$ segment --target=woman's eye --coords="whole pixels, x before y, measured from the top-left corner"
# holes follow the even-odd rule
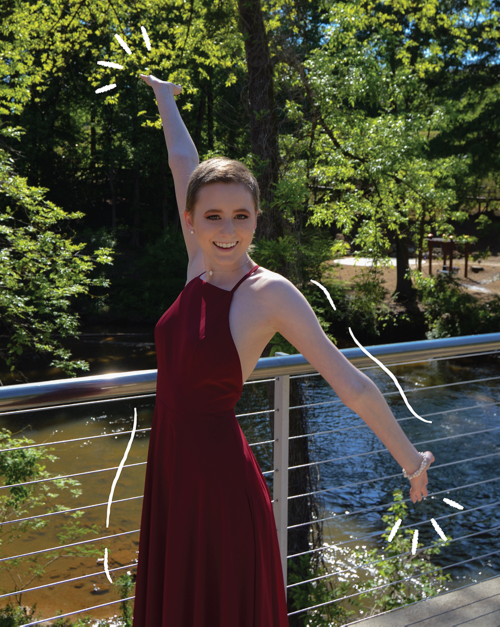
[[[248,219],[248,216],[245,214],[237,214],[237,216],[235,217],[241,218]],[[214,218],[218,219],[219,217],[218,215],[214,214],[215,215],[207,216],[207,219],[212,220],[212,218]]]

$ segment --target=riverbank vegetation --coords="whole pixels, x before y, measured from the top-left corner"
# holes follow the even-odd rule
[[[30,349],[47,352],[68,372],[85,366],[71,359],[59,338],[77,330],[79,314],[84,324],[135,322],[152,323],[174,300],[184,282],[185,254],[179,235],[179,220],[158,111],[149,89],[136,77],[146,71],[184,85],[178,103],[202,159],[221,154],[244,160],[258,175],[265,210],[256,235],[255,260],[295,281],[315,307],[329,336],[340,335],[308,280],[321,280],[321,263],[350,251],[382,261],[395,253],[398,278],[392,301],[405,305],[398,315],[382,304],[376,274],[363,278],[345,299],[344,316],[355,319],[365,339],[384,340],[384,330],[397,326],[415,336],[426,332],[414,303],[423,303],[419,280],[409,274],[408,252],[423,255],[427,233],[470,238],[477,254],[498,241],[499,215],[498,96],[498,1],[372,3],[367,0],[335,3],[295,0],[207,3],[203,1],[109,5],[101,0],[64,3],[60,0],[24,1],[2,7],[0,32],[2,85],[0,91],[2,185],[0,191],[2,269],[0,311],[1,332],[10,337],[1,357],[12,366],[18,353]],[[66,253],[49,260],[32,246],[40,240],[34,217],[21,219],[31,233],[31,275],[15,258],[11,227],[21,234],[20,222],[12,223],[12,181],[25,180],[19,194],[43,204],[45,221],[73,218],[52,248]],[[43,309],[46,294],[31,278],[42,274],[55,283],[48,308],[59,312],[51,322],[44,318],[31,339],[27,328],[37,328],[35,313]],[[434,306],[423,316],[429,332],[458,333],[465,325],[438,325],[434,320],[447,314]],[[111,261],[110,249],[114,250],[115,262],[90,278],[92,263]],[[96,65],[101,59],[120,63],[122,70]],[[97,95],[94,90],[111,82],[115,90]],[[152,45],[148,52],[139,27],[145,27]],[[130,56],[121,48],[114,34],[128,41]],[[16,280],[23,295],[7,290]],[[97,274],[104,289],[94,289]],[[337,295],[344,289],[337,284],[331,287]],[[485,315],[481,328],[490,329]]]

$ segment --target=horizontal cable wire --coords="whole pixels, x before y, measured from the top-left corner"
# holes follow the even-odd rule
[[[99,469],[66,475],[52,477],[46,478],[25,482],[0,486],[0,490],[3,489],[22,486],[35,484],[44,482],[48,481],[52,481],[75,477],[95,474],[96,473],[109,471],[113,470],[117,470],[119,466],[112,467]],[[137,466],[146,465],[147,461],[141,462],[126,464],[121,468],[129,468]]]
[[[386,364],[386,367],[390,368],[398,366],[413,365],[420,363],[432,362],[437,361],[459,359],[463,358],[481,356],[500,353],[499,349],[498,350],[489,351],[477,353],[462,354],[454,356],[432,357],[410,361]],[[315,376],[321,376],[319,372],[295,375],[289,375],[290,379],[294,379]],[[377,365],[372,365],[368,366],[360,367],[356,369],[363,371],[371,369],[378,369],[381,367]]]
[[[493,376],[495,377],[490,377],[472,380],[461,381],[457,382],[427,386],[416,388],[406,389],[402,390],[405,394],[415,392],[425,391],[443,388],[474,383],[481,383],[486,381],[499,380],[500,376]],[[325,402],[295,406],[289,408],[290,410],[295,409],[319,406],[319,405],[340,403],[343,401],[337,400],[335,401]],[[386,392],[382,393],[382,396],[391,396],[401,394],[397,389],[396,391]]]
[[[37,621],[23,624],[22,627],[29,627],[34,625],[38,625],[47,621],[56,620],[67,617],[72,616],[84,612],[88,612],[108,606],[133,600],[135,596],[125,598],[86,608],[47,618],[44,618]]]
[[[22,593],[23,594],[66,583],[70,583],[76,581],[85,579],[91,577],[96,577],[102,575],[106,575],[106,571],[102,570],[102,571],[92,573],[67,579],[49,583],[38,586],[32,588],[28,588],[7,593],[7,594],[0,595],[0,599]],[[116,571],[125,569],[129,569],[137,567],[137,563],[133,563],[128,565],[116,567],[108,570],[109,573]]]
[[[62,444],[82,441],[86,441],[99,438],[110,437],[121,435],[128,435],[132,433],[132,429],[127,431],[120,431],[97,435],[49,442],[33,444],[20,447],[0,448],[0,453],[12,451],[18,451],[31,448],[44,447],[58,444]],[[257,442],[249,445],[251,446],[255,446],[274,442],[276,440],[269,440],[267,441]],[[136,434],[151,431],[151,427],[136,430]]]
[[[498,350],[492,350],[494,351],[489,351],[477,353],[462,354],[454,356],[432,357],[429,358],[411,361],[386,364],[385,363],[386,367],[390,368],[394,366],[414,365],[420,363],[433,362],[435,361],[450,360],[471,357],[481,356],[493,354],[498,354],[500,351]],[[376,365],[364,366],[366,367],[358,368],[361,370],[366,370],[380,368]]]
[[[500,405],[500,401],[496,402],[490,403],[483,403],[476,405],[462,407],[454,409],[445,410],[419,415],[422,417],[428,417],[463,411],[479,408],[486,407],[496,406]],[[363,422],[362,424],[349,427],[345,427],[324,431],[305,434],[289,437],[290,440],[295,439],[311,437],[333,433],[365,428],[369,428],[367,424]],[[396,419],[398,423],[410,420],[415,420],[419,419],[412,416]]]
[[[250,447],[255,446],[257,446],[267,444],[271,444],[275,442],[277,440],[273,439],[271,440],[258,442],[250,444],[249,445]]]
[[[443,597],[452,592],[456,592],[470,587],[476,585],[484,583],[492,580],[493,579],[497,579],[499,575],[493,575],[493,576],[483,579],[479,582],[473,582],[460,587],[449,590],[433,597],[427,598],[417,602],[411,603],[395,608],[395,610],[389,610],[375,615],[374,617],[378,618],[389,614],[399,609],[403,609],[417,603],[424,602],[430,600],[430,598],[439,598]],[[352,625],[358,624],[362,622],[366,622],[366,617],[363,618],[350,623],[346,623],[341,627],[349,627]]]
[[[441,516],[435,519],[436,521],[470,512],[489,507],[492,505],[488,504],[473,508],[465,509],[446,515]],[[361,541],[382,535],[383,531],[381,532],[373,532],[356,540],[352,540],[341,542],[335,546],[339,546],[353,541]],[[295,528],[320,522],[324,521],[320,519],[318,520],[313,520],[306,523],[303,523],[287,527],[288,529]],[[399,527],[398,530],[400,530],[425,524],[430,521],[427,520],[412,524],[411,526],[405,527]],[[500,501],[498,501],[493,504],[500,504]]]
[[[254,412],[247,413],[241,414],[235,414],[235,417],[238,418],[242,417],[251,416],[262,414],[267,414],[271,413],[275,411],[274,407],[273,409],[266,410],[262,410]]]
[[[354,539],[352,538],[337,543],[333,546],[338,547],[343,546],[355,542],[362,542],[382,536],[387,531],[383,530],[369,533],[369,534]],[[488,508],[500,503],[500,501],[494,502],[496,503],[479,506],[475,508],[465,509],[457,512],[453,512],[447,515],[443,515],[436,518],[434,520],[438,521],[464,514],[470,512]],[[398,532],[401,530],[414,528],[429,523],[429,519],[415,523],[411,525],[401,526],[398,528]],[[324,550],[329,547],[320,547]],[[316,520],[311,522],[317,522]]]
[[[43,407],[39,407],[5,412],[0,411],[0,416],[2,416],[32,412],[37,412],[49,410],[78,407],[76,406],[92,405],[98,403],[116,402],[128,400],[132,400],[150,398],[156,396],[155,392],[154,394],[147,394],[125,397],[116,397],[104,399],[98,399],[90,401],[86,401],[77,403],[71,403],[63,405],[59,405]]]
[[[287,588],[293,587],[320,580],[325,578],[352,571],[353,567],[352,567],[307,580],[292,584],[287,585]],[[411,554],[410,550],[406,552],[378,560],[363,563],[355,567],[356,569],[368,567],[383,562],[383,561],[388,562],[394,559]],[[456,538],[449,539],[448,542],[455,542],[468,537],[495,530],[500,528],[500,525],[497,526],[490,529],[484,530]],[[432,544],[416,549],[420,552],[439,546],[439,544]],[[407,529],[431,522],[428,520],[410,526],[400,527],[397,532],[403,529]],[[357,540],[349,540],[337,544],[329,548],[335,548]],[[376,532],[365,537],[365,539],[382,535],[382,533],[386,533],[386,531],[382,532]],[[435,519],[438,520],[463,513],[464,512],[459,512],[452,514]],[[482,509],[482,507],[478,507],[467,511],[474,511],[477,509]],[[498,504],[498,503],[489,504],[488,507]]]
[[[132,430],[124,431],[114,432],[107,434],[103,434],[57,441],[42,443],[28,445],[20,447],[0,448],[0,453],[12,451],[19,451],[21,450],[39,447],[45,447],[57,444],[62,444],[89,440],[106,437],[111,437],[119,435],[124,435],[131,434]],[[146,432],[151,430],[151,428],[146,428],[142,429],[136,429],[136,433]]]
[[[400,478],[401,473],[391,475],[387,475],[380,477],[357,482],[355,482],[321,490],[314,491],[298,495],[292,495],[287,497],[287,499],[293,499],[323,493],[327,493],[340,490],[346,488],[384,480],[394,478]],[[432,470],[436,470],[445,467],[460,464],[469,461],[475,461],[494,456],[500,455],[500,452],[474,457],[438,465],[433,467]]]
[[[289,466],[289,470],[313,466],[317,466],[322,464],[345,460],[357,457],[365,456],[370,456],[381,453],[389,453],[388,449],[384,447],[383,449],[354,454],[346,456],[333,458],[294,466]],[[420,445],[432,443],[440,441],[480,434],[500,430],[500,427],[496,427],[488,429],[472,432],[470,432],[428,440],[412,443],[415,447]]]
[[[107,540],[116,537],[121,536],[128,535],[139,532],[141,530],[139,529],[134,530],[112,534],[108,536],[103,536],[96,538],[89,539],[77,542],[49,548],[9,557],[0,558],[0,562],[2,562],[18,558],[22,558],[58,550],[66,548],[80,545],[85,544]]]
[[[393,502],[361,509],[362,510],[356,510],[347,514],[337,514],[331,517],[313,521],[305,524],[309,525],[311,524],[340,518],[347,515],[351,516],[355,514],[363,513],[381,508],[387,508],[395,504],[396,501]],[[447,494],[451,492],[465,488],[473,487],[482,484],[500,480],[500,476],[496,478],[490,479],[472,483],[431,493],[426,498],[445,493]],[[287,559],[324,550],[330,546],[329,544],[325,547],[321,547],[316,549],[312,549],[307,551],[290,555]],[[408,498],[398,502],[403,503],[410,502],[411,498]],[[356,541],[363,541],[363,537],[359,538],[356,538]],[[295,526],[304,526],[302,524]]]
[[[102,506],[107,506],[109,502],[104,502],[83,506],[77,507],[65,510],[61,510],[37,515],[19,519],[8,520],[0,524],[3,526],[9,524],[13,524],[18,523],[25,522],[29,520],[36,519],[63,514],[67,514],[81,510],[89,509]],[[130,497],[114,500],[111,503],[116,504],[128,501],[140,499],[144,497],[144,495],[140,495],[136,496]]]
[[[352,598],[361,594],[367,594],[376,590],[382,589],[386,587],[421,577],[440,570],[444,570],[449,568],[454,567],[493,555],[500,553],[500,549],[472,558],[446,566],[441,567],[437,567],[428,571],[415,575],[415,574],[405,578],[378,586],[367,590],[363,590],[351,595],[349,595],[323,603],[289,613],[288,616],[297,614],[337,602]]]

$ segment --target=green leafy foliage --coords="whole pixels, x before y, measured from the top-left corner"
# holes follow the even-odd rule
[[[355,613],[355,610],[348,609],[333,600],[340,599],[349,593],[350,587],[349,583],[345,581],[340,582],[329,577],[325,567],[317,564],[317,560],[312,560],[311,555],[304,555],[289,561],[288,584],[295,584],[305,580],[307,583],[289,588],[288,596],[292,603],[292,611],[319,605],[318,609],[310,610],[304,614],[304,625],[311,627],[335,627],[345,624],[347,618]],[[355,599],[349,599],[349,603],[354,606],[359,606],[359,602]]]
[[[414,270],[413,275],[420,297],[429,329],[427,335],[428,339],[497,332],[500,327],[500,297],[496,296],[487,302],[481,302],[465,291],[452,276],[441,274],[431,277]]]
[[[0,150],[0,325],[9,337],[6,351],[0,355],[11,370],[15,370],[17,361],[23,351],[31,349],[52,355],[52,365],[60,368],[68,374],[74,374],[75,369],[88,369],[84,361],[72,361],[70,351],[63,347],[62,338],[78,335],[78,317],[71,309],[71,303],[76,297],[89,294],[91,287],[108,285],[105,279],[94,274],[95,264],[110,264],[112,257],[110,248],[100,248],[91,255],[83,254],[84,244],[75,244],[70,236],[61,232],[68,222],[83,217],[78,213],[68,213],[45,199],[46,190],[28,185],[26,179],[16,175],[6,153]]]
[[[442,574],[442,568],[432,566],[431,556],[440,554],[441,549],[449,545],[451,538],[446,541],[439,539],[432,548],[418,550],[424,543],[418,542],[416,555],[412,554],[413,529],[400,529],[382,553],[377,549],[366,550],[354,549],[355,559],[369,564],[370,571],[375,573],[375,577],[356,585],[357,589],[367,591],[371,588],[385,586],[379,590],[361,593],[360,599],[368,599],[372,602],[371,613],[387,611],[437,595],[444,590],[445,582],[451,580],[451,574]],[[394,502],[388,510],[390,513],[383,516],[382,520],[386,523],[386,533],[381,536],[387,540],[397,520],[401,519],[403,528],[408,514],[408,508],[403,499],[403,492],[398,489],[393,492]]]
[[[5,485],[11,487],[0,494],[0,544],[3,553],[9,544],[30,532],[39,532],[48,527],[54,518],[49,517],[39,517],[17,523],[12,521],[22,518],[32,510],[49,514],[67,510],[71,508],[53,502],[63,491],[67,491],[75,498],[79,498],[82,493],[79,481],[69,478],[46,480],[53,476],[46,468],[46,461],[55,462],[59,457],[48,453],[55,448],[38,447],[26,448],[35,443],[27,437],[15,437],[6,427],[0,430],[0,474]],[[91,543],[78,546],[29,556],[5,560],[0,563],[0,571],[8,573],[14,584],[15,597],[17,604],[9,603],[9,607],[3,609],[4,616],[0,620],[7,621],[1,624],[20,625],[25,623],[15,621],[24,620],[34,615],[34,607],[30,616],[22,605],[22,593],[25,588],[44,575],[47,567],[62,557],[96,557],[102,555],[103,548],[96,549]],[[79,519],[85,514],[81,509],[66,515],[70,520],[61,524],[57,537],[61,545],[76,542],[89,534],[99,535],[99,526],[82,526]],[[36,482],[20,486],[14,484],[25,482]],[[3,589],[0,591],[5,594],[12,591]]]

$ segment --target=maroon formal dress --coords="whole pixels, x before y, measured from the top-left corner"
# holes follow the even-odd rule
[[[234,407],[241,395],[243,386],[240,359],[229,328],[229,313],[234,291],[259,266],[255,266],[230,292],[196,277],[187,284],[174,303],[158,322],[155,331],[158,366],[157,394],[147,460],[134,607],[133,627],[288,627],[287,610],[275,521],[267,484],[235,416]]]

